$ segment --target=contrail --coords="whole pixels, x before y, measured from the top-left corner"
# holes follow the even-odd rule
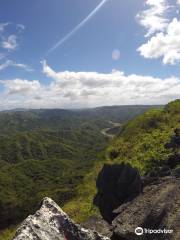
[[[103,6],[107,1],[110,1],[108,0],[102,0],[98,6],[81,22],[71,31],[59,41],[51,48],[48,51],[46,55],[48,55],[63,44],[65,42],[73,35],[81,28],[96,14]]]

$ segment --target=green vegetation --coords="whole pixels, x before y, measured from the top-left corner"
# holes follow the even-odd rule
[[[99,214],[97,209],[93,205],[93,201],[96,191],[96,178],[104,163],[108,163],[110,164],[126,162],[139,169],[142,175],[151,171],[159,169],[169,157],[175,153],[175,150],[171,148],[167,149],[165,146],[170,142],[176,128],[180,128],[180,100],[176,100],[162,108],[150,110],[137,118],[127,123],[123,128],[123,130],[119,136],[115,138],[107,149],[106,154],[106,158],[101,158],[101,160],[95,163],[90,173],[83,179],[83,183],[78,186],[77,190],[78,194],[75,198],[65,204],[64,209],[76,222],[83,222],[90,216]]]
[[[93,205],[93,199],[96,193],[96,178],[102,167],[104,163],[104,154],[103,156],[99,156],[99,161],[96,162],[91,170],[86,175],[83,180],[81,184],[78,185],[76,189],[77,193],[76,197],[66,203],[63,208],[64,211],[69,214],[69,216],[75,220],[76,222],[81,223],[85,221],[91,216],[99,215],[99,211],[98,208]]]
[[[0,113],[0,124],[1,128],[0,137],[0,206],[1,210],[0,217],[0,227],[4,228],[10,225],[18,223],[30,213],[33,213],[36,209],[37,205],[44,196],[48,196],[52,198],[77,222],[83,222],[90,216],[99,214],[98,209],[93,206],[93,199],[96,192],[96,178],[104,163],[116,163],[127,162],[136,167],[144,174],[150,171],[159,169],[169,157],[174,154],[175,149],[164,147],[170,142],[176,128],[180,128],[180,100],[176,100],[163,108],[161,107],[152,109],[128,122],[140,112],[144,112],[146,108],[141,108],[138,112],[136,107],[124,108],[118,109],[118,107],[99,108],[91,110],[74,111],[56,110],[45,110],[17,112],[10,112]],[[114,121],[125,122],[121,133],[109,143],[110,140],[101,134],[102,129],[110,127],[109,120]],[[15,230],[11,227],[0,233],[0,239],[5,240],[10,240]],[[127,115],[122,117],[122,113]]]
[[[106,145],[107,141],[103,135],[98,131],[94,129],[89,130],[81,128],[82,129],[73,129],[70,137],[64,138],[58,136],[59,132],[47,131],[42,130],[34,132],[14,133],[6,137],[2,137],[0,142],[1,158],[7,161],[1,160],[0,163],[1,168],[0,177],[0,203],[1,209],[0,226],[5,227],[9,224],[17,223],[20,221],[30,213],[34,212],[37,205],[43,197],[47,196],[51,197],[56,201],[62,205],[76,194],[75,188],[82,180],[84,176],[92,165],[96,157],[96,152],[102,151]]]
[[[76,206],[79,205],[80,211],[76,213],[79,222],[98,211],[92,205],[92,196],[95,192],[95,185],[91,184],[95,182],[94,176],[96,176],[101,167],[104,157],[103,153],[110,139],[101,134],[101,130],[110,126],[109,121],[113,121],[126,122],[153,106],[117,106],[115,107],[106,107],[93,109],[75,110],[58,110],[60,109],[48,110],[12,111],[0,112],[0,210],[0,229],[19,223],[29,214],[34,212],[42,198],[46,196],[53,198],[59,204],[70,212],[73,208],[72,199],[78,199],[81,195],[81,202],[76,202]],[[13,232],[10,227],[1,235],[0,239],[7,239]],[[93,173],[89,173],[93,169]]]
[[[14,237],[16,229],[16,227],[9,227],[9,228],[3,231],[0,231],[0,240],[12,240],[13,236]]]
[[[143,174],[153,170],[155,170],[162,166],[163,164],[172,153],[173,155],[173,149],[169,149],[164,146],[170,141],[175,129],[180,127],[180,100],[177,100],[167,105],[164,109],[159,109],[151,110],[131,121],[125,125],[123,130],[118,138],[114,140],[114,141],[108,149],[107,153],[109,158],[114,162],[128,162],[133,166],[138,168],[141,172]]]

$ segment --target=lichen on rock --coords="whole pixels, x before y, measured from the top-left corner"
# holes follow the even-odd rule
[[[79,225],[74,223],[68,216],[54,201],[49,198],[44,198],[42,202],[41,208],[33,215],[28,216],[21,225],[16,232],[16,234],[13,240],[109,240],[109,238],[101,236],[100,234],[94,231],[85,229]]]

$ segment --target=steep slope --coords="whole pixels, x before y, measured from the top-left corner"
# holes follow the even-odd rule
[[[131,121],[125,125],[119,137],[116,138],[108,149],[107,154],[112,162],[122,162],[129,163],[133,166],[138,168],[141,172],[143,174],[153,170],[155,171],[162,167],[167,160],[174,154],[175,149],[172,147],[167,148],[167,145],[175,134],[175,130],[180,128],[180,99],[166,105],[164,109],[159,109],[151,110]]]
[[[180,139],[177,137],[178,131],[175,130],[180,128],[180,99],[170,103],[163,108],[155,109],[149,111],[141,115],[135,119],[129,122],[124,126],[122,132],[110,144],[106,152],[106,157],[97,163],[95,163],[91,171],[85,177],[80,185],[77,188],[78,195],[73,199],[65,204],[64,209],[70,216],[78,222],[86,221],[87,218],[93,215],[99,215],[98,211],[92,204],[96,191],[96,179],[104,164],[111,164],[128,163],[132,166],[137,168],[140,171],[141,175],[147,174],[156,176],[158,173],[165,174],[164,170],[175,168],[180,165],[180,148],[174,143],[176,139]]]

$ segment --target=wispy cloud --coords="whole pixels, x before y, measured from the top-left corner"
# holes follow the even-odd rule
[[[0,64],[0,71],[5,69],[9,67],[14,67],[21,68],[27,71],[33,71],[33,69],[27,65],[25,64],[20,63],[16,63],[15,61],[10,60],[6,60],[4,63]]]
[[[0,23],[0,34],[4,31],[5,27],[9,25],[9,23],[7,22],[5,23]]]
[[[22,31],[25,30],[26,27],[22,24],[14,24],[10,22],[6,22],[4,23],[0,23],[0,33],[2,33],[5,29],[5,28],[9,26],[13,26],[17,29]]]
[[[65,36],[58,41],[53,47],[49,49],[46,55],[48,55],[63,44],[64,43],[72,36],[81,28],[98,12],[108,0],[102,0],[98,6],[82,21],[71,31]]]
[[[22,24],[15,24],[8,22],[6,23],[0,23],[0,48],[2,48],[2,52],[0,52],[0,71],[4,70],[10,67],[20,68],[26,71],[34,71],[32,68],[27,65],[26,64],[17,62],[13,60],[10,60],[12,51],[13,51],[17,49],[19,45],[18,41],[23,30],[24,31],[25,30],[25,26]],[[9,33],[14,31],[16,31],[16,33],[15,34],[11,34]],[[9,26],[11,25],[10,31],[7,27]],[[13,31],[12,29],[13,27]]]
[[[4,49],[5,50],[9,51],[16,50],[19,45],[18,41],[21,35],[22,31],[26,30],[25,29],[25,26],[22,24],[15,24],[8,22],[4,23],[0,23],[0,47]],[[11,26],[10,28],[8,27]],[[15,30],[15,35],[14,33]]]
[[[16,24],[17,29],[23,31],[27,28],[22,24]]]

